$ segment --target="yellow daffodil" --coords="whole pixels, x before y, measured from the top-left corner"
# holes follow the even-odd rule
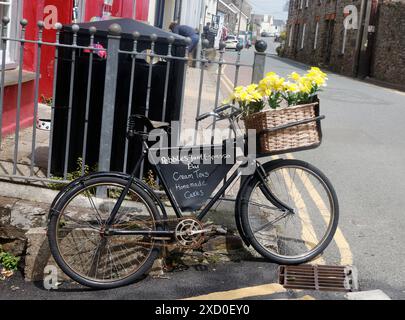
[[[315,85],[319,87],[321,86],[325,86],[328,79],[327,76],[327,74],[323,72],[318,68],[316,67],[312,67],[305,76]]]
[[[270,72],[266,74],[266,79],[268,77],[279,76],[274,72]]]
[[[288,77],[289,81],[281,77],[274,72],[270,72],[257,84],[253,84],[246,86],[240,86],[236,87],[230,97],[223,103],[228,103],[231,101],[238,102],[245,116],[260,111],[265,107],[266,103],[273,109],[279,108],[284,99],[289,106],[311,102],[318,91],[320,91],[320,87],[325,86],[328,79],[326,74],[316,67],[312,67],[305,75],[301,75],[296,72],[292,72]]]
[[[297,72],[294,72],[290,74],[289,78],[295,81],[299,81],[301,77]]]
[[[284,90],[292,93],[295,93],[299,91],[299,86],[295,83],[290,82],[286,82],[284,85]]]
[[[311,79],[307,77],[301,77],[297,84],[298,84],[299,90],[301,92],[307,94],[311,93],[313,87]]]
[[[307,72],[310,74],[314,74],[319,76],[325,79],[327,79],[327,74],[323,72],[317,67],[313,67]]]
[[[259,93],[264,97],[267,97],[271,95],[272,94],[272,90],[268,88],[265,84],[261,84],[258,88]]]
[[[269,90],[272,92],[282,91],[284,86],[285,80],[284,78],[280,78],[278,75],[273,72],[269,72],[266,76],[259,84],[260,89],[263,93]]]
[[[260,91],[257,84],[252,84],[246,87],[241,86],[237,87],[231,95],[229,99],[230,101],[235,100],[235,101],[243,104],[252,102],[256,102],[261,101],[263,97]]]

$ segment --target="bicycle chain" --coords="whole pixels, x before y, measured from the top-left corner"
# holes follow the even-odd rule
[[[161,248],[169,247],[173,246],[173,249],[180,248],[187,248],[183,246],[176,242],[176,240],[171,238],[162,236],[163,237],[152,237],[152,238],[157,240],[158,241],[163,241],[163,243],[150,242],[134,241],[132,243],[146,246],[163,247]],[[155,221],[153,222],[157,224],[160,223],[166,223],[175,222],[179,223],[184,220],[191,219],[198,221],[195,217],[191,216],[184,216],[186,217],[167,219]],[[208,234],[212,234],[216,232],[215,228],[212,229],[212,230],[206,233],[204,233],[204,237]],[[194,247],[190,246],[189,249],[196,249],[199,247]],[[171,241],[168,244],[167,241]]]

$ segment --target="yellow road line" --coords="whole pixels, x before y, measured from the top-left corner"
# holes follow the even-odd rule
[[[277,293],[281,293],[286,292],[285,288],[279,284],[275,283],[271,283],[273,284],[268,284],[232,290],[212,293],[204,295],[188,298],[183,300],[233,300],[240,299],[257,296],[264,296],[271,295]]]
[[[228,94],[231,94],[234,90],[234,86],[229,78],[224,74],[221,77],[221,81],[223,85],[226,89]]]
[[[229,77],[225,74],[223,74],[223,79],[229,86],[233,88],[235,85]]]
[[[340,253],[341,258],[340,265],[353,265],[353,256],[348,242],[344,236],[340,228],[338,226],[334,239],[336,243]],[[328,210],[326,204],[320,196],[318,192],[313,185],[309,180],[303,181],[302,177],[299,177],[307,189],[310,195],[322,213],[323,210]],[[287,159],[295,159],[291,154],[287,154]],[[328,222],[324,216],[322,215],[326,222]]]
[[[312,300],[316,300],[315,298],[309,295],[305,295],[305,296],[299,298],[293,299],[273,299],[276,300],[306,300],[304,301],[308,300],[308,301]]]
[[[302,227],[301,234],[302,238],[305,242],[305,244],[309,250],[313,249],[319,241],[317,238],[311,219],[308,213],[307,207],[300,193],[296,187],[290,176],[288,172],[283,172],[283,178],[286,184],[285,187],[290,186],[287,191],[296,196],[292,199],[296,206],[299,210],[298,214],[302,223]],[[317,259],[312,261],[311,263],[326,264],[322,257],[318,257]]]
[[[310,262],[310,264],[325,264],[325,262],[321,255],[318,257]],[[302,202],[302,197],[300,196],[302,204],[302,205],[305,209],[305,210],[304,214],[306,215],[306,219],[311,223],[306,207],[303,201]],[[271,157],[273,161],[274,160],[281,159],[281,157],[277,155]],[[303,229],[302,237],[306,236],[307,233],[308,235],[308,231],[306,232],[305,233]],[[316,240],[318,239],[313,239],[313,237],[311,237],[312,239],[312,241],[316,241],[315,243],[319,242]],[[313,227],[311,232],[314,234],[315,234]],[[306,246],[310,249],[312,248],[310,247]],[[296,205],[298,208],[297,202]],[[298,192],[297,192],[298,194],[300,193]],[[299,215],[301,213],[300,211]]]

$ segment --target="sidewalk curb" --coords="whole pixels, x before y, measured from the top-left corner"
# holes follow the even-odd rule
[[[57,266],[50,252],[47,236],[47,222],[50,205],[59,191],[34,186],[24,185],[17,185],[12,183],[0,182],[0,223],[5,226],[9,225],[19,228],[25,235],[25,249],[22,255],[25,257],[24,270],[24,276],[26,281],[44,281],[49,270],[56,273],[59,281],[72,281]],[[210,250],[206,249],[204,253],[199,252],[199,259],[194,259],[187,254],[177,253],[173,255],[184,265],[192,265],[199,264],[201,259],[207,262],[216,260],[224,262],[232,260],[235,257],[240,257],[234,252],[217,251],[210,247]],[[221,202],[215,210],[216,214],[212,214],[210,220],[213,224],[217,225],[225,226],[231,233],[222,239],[216,246],[223,246],[223,241],[228,242],[234,228],[234,209],[232,204],[227,202]],[[164,274],[166,256],[156,260],[149,275],[153,277],[158,277]],[[174,215],[172,208],[166,205],[166,209],[169,215]],[[243,254],[248,254],[246,248]],[[238,235],[239,243],[242,243]],[[206,240],[217,239],[215,237]]]
[[[53,200],[60,191],[45,188],[38,186],[23,184],[17,184],[10,182],[0,181],[0,197],[5,197],[29,201],[34,202],[51,204]]]

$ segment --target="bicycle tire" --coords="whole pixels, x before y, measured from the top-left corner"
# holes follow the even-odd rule
[[[119,280],[103,281],[86,277],[74,270],[72,266],[67,263],[65,258],[59,247],[58,238],[58,228],[61,224],[60,220],[65,210],[74,199],[82,192],[92,187],[102,186],[104,188],[109,185],[121,188],[125,188],[128,181],[120,178],[106,177],[98,177],[84,181],[65,193],[59,200],[53,210],[49,221],[47,234],[51,253],[57,264],[63,272],[73,280],[84,286],[96,289],[110,289],[128,285],[140,279],[149,272],[158,256],[160,252],[159,241],[154,241],[147,256],[140,266],[133,272]],[[129,191],[136,194],[148,210],[157,231],[163,229],[158,223],[161,219],[157,208],[154,202],[145,191],[133,183]]]
[[[245,235],[255,250],[265,258],[278,264],[292,265],[301,264],[312,260],[321,255],[333,239],[335,233],[337,228],[339,217],[339,206],[336,193],[328,178],[318,169],[308,163],[298,160],[283,160],[275,162],[269,162],[262,165],[268,179],[272,173],[277,173],[277,170],[281,170],[291,168],[297,168],[309,173],[314,177],[319,180],[319,184],[324,188],[324,192],[328,195],[331,209],[331,215],[328,223],[324,213],[321,213],[322,218],[327,226],[326,230],[319,242],[312,248],[307,248],[308,252],[297,255],[280,254],[280,242],[284,235],[280,235],[281,223],[277,225],[273,225],[271,221],[263,224],[265,225],[270,223],[273,244],[268,243],[268,249],[260,240],[257,232],[252,229],[253,220],[249,216],[249,204],[256,203],[252,199],[252,193],[262,184],[257,176],[251,178],[245,187],[241,196],[241,224]],[[301,224],[301,236],[304,234],[304,221],[309,217],[309,213],[305,211],[306,219],[301,218],[300,211],[294,215],[288,216],[279,221],[286,224],[287,217],[297,220]],[[296,243],[302,247],[307,246],[310,241],[296,238],[288,238],[285,236],[286,241],[289,240]],[[284,251],[292,250],[283,242],[282,247]],[[301,195],[296,197],[300,198],[300,204],[304,202]],[[310,197],[313,197],[314,189],[311,189],[312,195],[307,191]],[[312,239],[317,239],[315,229],[314,236],[311,235]],[[262,210],[260,214],[262,219],[265,210]],[[306,187],[302,178],[300,182]],[[291,188],[294,188],[290,177]],[[319,192],[316,199],[319,203]],[[279,200],[282,198],[277,196],[275,197]],[[253,215],[253,208],[250,215]],[[298,201],[294,199],[293,203]],[[300,228],[296,226],[297,231]],[[311,231],[306,233],[310,235]],[[272,203],[274,207],[277,205]],[[312,222],[310,219],[306,221]],[[316,202],[315,205],[320,205]],[[303,210],[309,211],[304,208]],[[306,182],[307,184],[312,182]]]

